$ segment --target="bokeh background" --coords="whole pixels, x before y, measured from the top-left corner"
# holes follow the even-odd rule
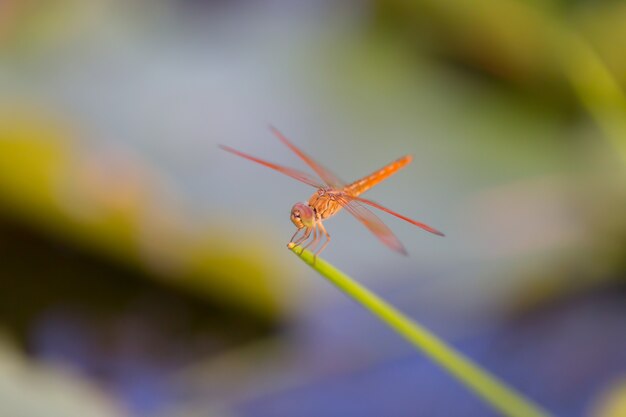
[[[345,212],[325,223],[334,239],[323,256],[557,416],[626,417],[626,98],[626,6],[618,1],[416,0],[324,1],[286,0],[0,0],[0,415],[5,417],[390,416],[493,416],[494,412],[375,319],[320,278],[284,248],[293,231],[288,212],[295,201],[306,201],[314,189],[218,149],[220,142],[287,166],[306,168],[266,129],[269,122],[345,180],[355,180],[405,153],[414,154],[414,164],[367,194],[393,209],[441,229],[448,236],[438,239],[384,213],[380,215],[411,252],[406,258],[389,251]]]

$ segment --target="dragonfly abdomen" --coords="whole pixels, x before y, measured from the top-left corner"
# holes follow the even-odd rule
[[[350,195],[357,196],[363,193],[394,174],[412,161],[412,155],[406,155],[367,176],[345,187],[345,192]]]

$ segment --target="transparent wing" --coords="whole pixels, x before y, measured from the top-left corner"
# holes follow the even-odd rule
[[[219,145],[220,148],[241,157],[255,162],[282,173],[304,183],[317,188],[323,188],[319,181],[308,174],[295,169],[286,167],[269,162],[249,155],[227,146],[223,145]]]
[[[270,125],[269,128],[278,138],[282,142],[301,158],[307,165],[323,179],[326,184],[335,189],[339,190],[345,187],[346,184],[333,173],[332,172],[315,161],[289,141],[278,129]]]
[[[345,196],[346,201],[351,202],[349,203],[356,202],[362,203],[376,208],[408,222],[423,229],[424,230],[437,235],[441,236],[445,236],[443,233],[436,229],[423,223],[414,220],[393,211],[381,205],[370,200],[364,199],[359,197],[349,196]]]
[[[355,200],[349,200],[344,197],[339,197],[338,201],[343,207],[375,235],[380,241],[393,250],[404,255],[408,255],[407,251],[399,240],[393,233],[378,217],[359,202]]]

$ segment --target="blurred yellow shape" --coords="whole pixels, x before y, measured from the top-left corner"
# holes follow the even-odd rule
[[[235,306],[272,321],[279,309],[279,286],[270,282],[276,275],[269,268],[260,243],[254,252],[241,254],[238,242],[224,223],[202,224],[192,218],[183,203],[163,184],[167,182],[141,160],[120,149],[84,150],[79,147],[76,132],[51,117],[29,109],[17,111],[0,109],[0,210],[49,233],[133,267],[148,271],[150,275],[203,294],[222,304]]]

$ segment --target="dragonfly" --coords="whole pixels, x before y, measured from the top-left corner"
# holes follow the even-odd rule
[[[288,244],[289,249],[300,245],[303,251],[309,247],[317,258],[330,242],[330,235],[323,224],[325,220],[337,214],[343,208],[352,215],[376,236],[380,241],[391,249],[403,255],[409,255],[404,246],[393,233],[368,207],[372,207],[392,215],[435,235],[444,236],[442,232],[426,224],[413,220],[372,201],[359,196],[379,183],[387,179],[412,162],[412,155],[406,155],[362,178],[349,184],[341,180],[332,172],[314,160],[291,142],[276,127],[270,126],[271,132],[285,145],[309,166],[320,178],[315,177],[299,170],[272,163],[250,155],[225,145],[219,145],[221,149],[279,172],[317,189],[306,203],[301,202],[294,204],[291,210],[290,218],[297,229]],[[319,244],[325,236],[323,244]]]

